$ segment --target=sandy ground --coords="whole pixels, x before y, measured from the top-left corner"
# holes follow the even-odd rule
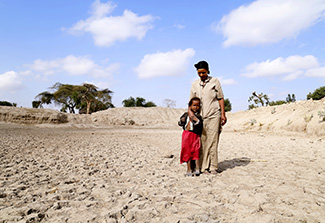
[[[130,126],[108,126],[104,128],[60,128],[0,123],[0,222],[176,222],[217,222],[228,223],[237,222],[308,223],[325,222],[325,137],[316,135],[308,136],[297,134],[282,134],[226,130],[222,133],[219,152],[220,167],[223,172],[218,175],[202,175],[198,177],[184,177],[186,166],[179,163],[181,136],[182,130],[178,128],[157,128]]]

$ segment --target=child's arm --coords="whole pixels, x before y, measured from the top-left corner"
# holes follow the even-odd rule
[[[198,120],[193,111],[189,108],[188,110],[188,114],[190,119],[190,121],[194,123],[198,121]]]
[[[186,123],[187,115],[187,113],[184,113],[180,118],[179,123],[178,121],[178,125],[184,127]]]

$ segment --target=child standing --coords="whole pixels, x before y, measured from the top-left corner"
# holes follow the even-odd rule
[[[189,102],[188,106],[190,110],[194,112],[194,116],[190,117],[186,111],[180,118],[178,125],[183,127],[184,130],[182,134],[182,145],[180,159],[180,163],[187,162],[187,171],[186,176],[190,176],[194,175],[198,176],[200,175],[199,164],[199,154],[201,146],[200,137],[202,132],[203,124],[203,119],[199,114],[200,110],[200,106],[201,100],[197,97],[193,97]],[[191,165],[191,160],[195,161],[195,168],[192,172]]]

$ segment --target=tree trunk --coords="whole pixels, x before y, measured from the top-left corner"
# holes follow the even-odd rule
[[[90,111],[91,101],[87,101],[87,110],[86,114],[89,114]]]

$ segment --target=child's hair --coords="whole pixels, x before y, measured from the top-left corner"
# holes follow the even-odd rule
[[[196,97],[192,97],[194,98],[191,98],[188,104],[189,108],[193,103],[193,101],[199,101],[201,104],[201,102],[200,98]]]

